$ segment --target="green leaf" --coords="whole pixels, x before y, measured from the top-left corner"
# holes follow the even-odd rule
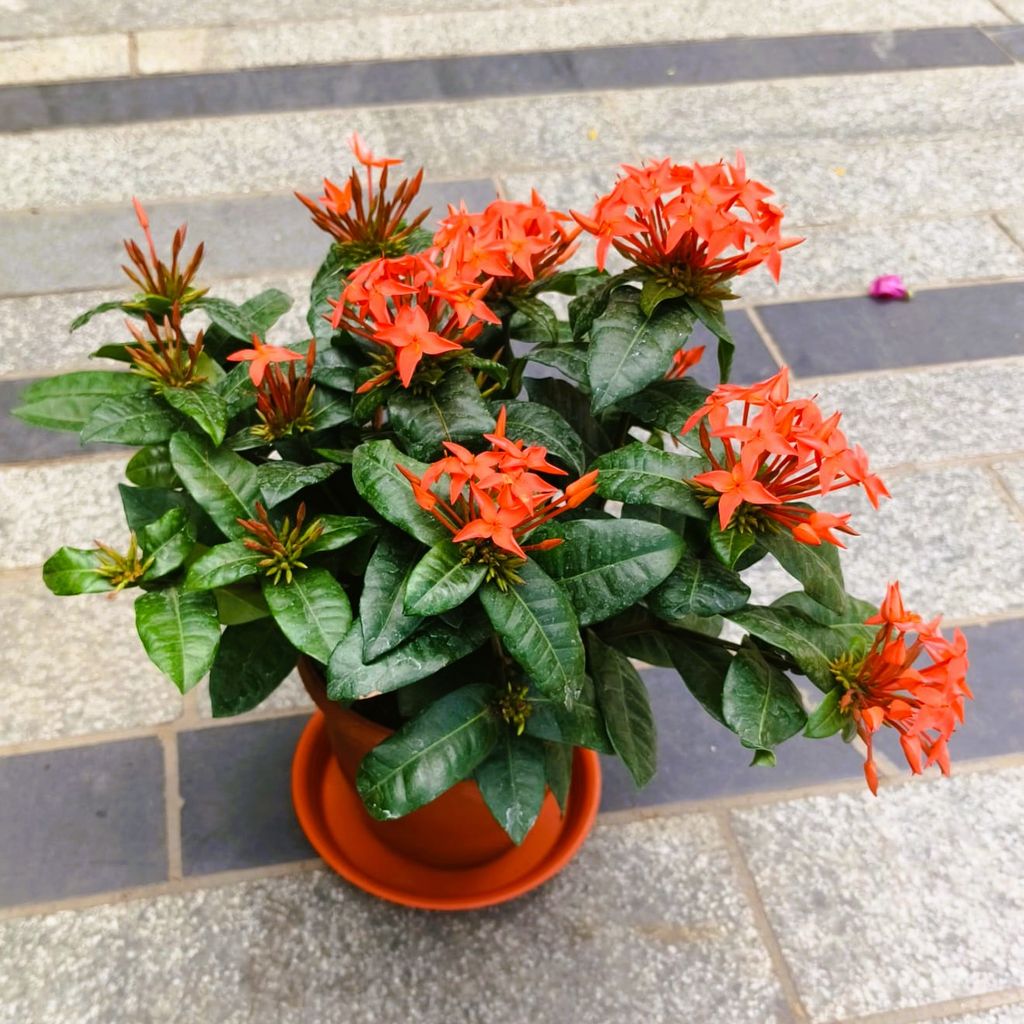
[[[572,746],[582,746],[607,754],[614,753],[597,700],[593,681],[585,675],[580,693],[569,709],[562,702],[544,695],[532,689],[529,698],[532,713],[526,718],[525,733],[538,738]]]
[[[554,368],[569,378],[578,386],[589,391],[588,366],[589,346],[581,344],[538,345],[525,354],[529,361]]]
[[[82,443],[101,442],[131,445],[147,445],[167,441],[182,424],[173,410],[169,409],[151,392],[140,392],[109,399],[95,408],[81,432]]]
[[[351,393],[355,388],[355,375],[358,365],[354,357],[351,353],[332,346],[318,346],[312,377],[317,384],[322,384],[339,391]]]
[[[744,606],[750,596],[750,589],[736,573],[709,559],[700,559],[686,552],[672,573],[659,588],[649,595],[646,603],[658,616],[669,619],[678,619],[688,615],[708,616],[728,613]]]
[[[523,584],[512,584],[502,591],[495,582],[487,582],[479,591],[481,602],[493,626],[509,652],[522,667],[541,692],[561,700],[568,705],[580,692],[584,670],[584,652],[575,611],[564,591],[533,561],[528,559],[517,571],[523,580]]]
[[[196,560],[188,569],[184,585],[186,591],[205,591],[226,586],[259,573],[260,569],[259,562],[265,557],[262,553],[248,549],[243,541],[237,540],[213,547]]]
[[[546,293],[555,292],[573,296],[585,294],[610,279],[607,272],[599,270],[594,266],[559,271],[548,277],[542,278],[534,284],[533,289],[538,293]]]
[[[877,613],[878,609],[872,603],[855,598],[847,594],[843,609],[836,611],[825,607],[812,599],[803,591],[794,591],[779,597],[773,603],[773,607],[783,607],[794,608],[818,623],[831,626],[844,625],[862,626],[866,619]]]
[[[838,550],[833,544],[808,545],[796,540],[787,529],[758,534],[759,542],[779,563],[787,572],[801,583],[809,596],[820,604],[839,613],[846,607],[847,600],[839,558]]]
[[[770,749],[797,733],[804,727],[807,718],[797,691],[787,676],[767,663],[755,649],[746,648],[739,651],[734,657],[726,678],[723,699],[723,712],[726,723],[739,737],[744,746],[755,749]]]
[[[95,549],[81,549],[69,547],[62,547],[44,562],[42,573],[44,583],[53,594],[61,596],[106,592],[113,589],[111,583],[98,572],[100,564],[100,552]]]
[[[665,647],[672,664],[683,680],[690,692],[711,716],[725,725],[723,699],[725,683],[733,659],[729,650],[713,642],[704,642],[696,637],[684,637],[673,633],[665,639]]]
[[[433,674],[452,662],[464,657],[482,644],[488,632],[481,621],[470,622],[457,629],[437,620],[430,620],[410,639],[367,664],[363,662],[364,637],[362,623],[356,620],[342,641],[336,646],[328,663],[328,696],[333,700],[351,700],[390,691]]]
[[[334,648],[345,636],[352,624],[351,606],[345,591],[327,570],[318,568],[295,570],[291,583],[283,582],[275,585],[265,576],[262,582],[262,592],[271,613],[283,633],[297,649],[326,665]]]
[[[712,514],[709,526],[709,544],[712,552],[722,565],[731,570],[735,567],[741,557],[756,542],[753,534],[739,529],[732,525],[724,530],[721,529],[717,508]]]
[[[407,614],[404,610],[407,581],[418,561],[420,546],[398,531],[387,531],[377,546],[367,565],[359,609],[363,627],[363,659],[369,662],[392,649],[408,637],[422,623],[420,616]]]
[[[250,344],[254,333],[262,337],[265,332],[243,308],[227,300],[205,295],[198,303],[213,324],[235,340]]]
[[[503,387],[507,384],[510,378],[509,369],[503,364],[494,360],[488,359],[472,354],[461,357],[464,365],[471,370],[478,371],[498,383]]]
[[[95,316],[115,309],[122,309],[123,303],[119,300],[105,301],[78,315],[70,324],[69,331],[73,332],[85,325]]]
[[[492,706],[494,691],[488,683],[474,683],[444,696],[371,751],[362,761],[357,778],[357,788],[369,813],[377,819],[391,819],[403,816],[434,800],[457,782],[469,777],[488,756],[498,740],[500,725]]]
[[[248,408],[255,406],[257,398],[257,391],[250,378],[250,363],[241,363],[228,372],[216,385],[216,390],[225,405],[229,419]]]
[[[145,526],[157,520],[167,512],[176,508],[187,509],[188,500],[185,494],[170,489],[130,487],[119,483],[118,488],[128,527],[138,534]]]
[[[668,577],[684,551],[683,540],[670,530],[657,524],[634,520],[579,520],[548,524],[530,535],[530,543],[554,537],[563,537],[563,543],[547,551],[536,551],[533,556],[544,571],[565,589],[575,609],[581,626],[604,620],[633,605]]]
[[[142,528],[138,534],[138,542],[145,560],[154,559],[143,578],[147,581],[158,579],[179,568],[190,554],[195,542],[195,528],[187,512],[181,508],[172,508],[158,519]]]
[[[484,800],[495,819],[516,845],[521,844],[539,816],[547,790],[545,748],[541,742],[528,736],[515,736],[511,730],[501,730],[494,750],[477,768],[474,776]]]
[[[849,718],[840,710],[839,703],[844,691],[843,686],[838,686],[826,693],[819,705],[808,715],[804,733],[806,737],[814,739],[822,739],[830,737],[845,728]]]
[[[545,756],[545,773],[548,786],[551,790],[563,814],[566,810],[571,784],[573,765],[573,748],[554,742],[544,742]]]
[[[495,402],[490,405],[495,419],[503,404],[506,409],[506,436],[513,440],[520,440],[529,445],[547,447],[550,456],[578,475],[583,475],[586,464],[583,444],[579,436],[560,414],[544,405],[526,401]]]
[[[654,277],[648,277],[643,283],[640,295],[639,306],[644,316],[651,317],[661,303],[679,298],[686,294],[684,290],[665,281],[660,280]]]
[[[228,406],[215,389],[200,386],[191,388],[164,388],[160,394],[172,407],[186,416],[199,426],[215,445],[220,445],[226,433],[229,416]]]
[[[310,424],[312,431],[322,431],[334,426],[350,422],[352,418],[352,409],[350,396],[319,385],[313,395],[311,401]]]
[[[596,693],[611,743],[628,770],[637,788],[643,788],[653,777],[656,770],[656,729],[645,685],[629,659],[603,642],[592,632],[588,632],[587,639],[588,664],[594,680]]]
[[[427,465],[402,454],[389,440],[375,440],[362,443],[355,450],[353,456],[353,481],[359,494],[385,519],[429,546],[449,537],[449,531],[416,503],[410,483],[396,468],[399,463],[419,477],[426,471]]]
[[[21,405],[12,410],[12,415],[25,422],[50,429],[79,431],[83,428],[97,408],[112,398],[124,398],[131,395],[148,392],[149,387],[145,380],[137,374],[114,371],[79,371],[32,382],[19,396]]]
[[[674,307],[649,317],[641,311],[640,292],[632,288],[623,288],[613,293],[606,309],[594,322],[590,330],[591,342],[588,366],[593,408],[596,413],[639,391],[646,385],[662,377],[670,366],[673,353],[686,343],[692,331],[695,316],[686,308]]]
[[[406,449],[416,458],[429,459],[440,453],[444,441],[479,441],[482,434],[494,430],[494,420],[473,379],[465,368],[457,367],[449,371],[440,383],[426,394],[418,395],[410,390],[402,389],[393,396],[389,405],[390,422]]]
[[[245,301],[240,308],[242,313],[254,327],[261,337],[290,309],[293,303],[291,298],[280,289],[270,288]]]
[[[481,563],[467,564],[460,547],[447,538],[432,547],[413,569],[407,580],[404,607],[406,613],[415,616],[438,615],[462,604],[478,589],[487,572],[487,567]]]
[[[701,472],[705,466],[699,459],[662,451],[641,441],[599,457],[593,466],[599,470],[597,481],[597,494],[607,499],[640,504],[651,504],[702,519],[706,518],[705,510],[686,481]]]
[[[135,601],[136,627],[146,652],[154,664],[174,682],[182,693],[186,692],[205,675],[214,660],[220,637],[216,600],[208,593],[182,593],[176,586],[144,594]]]
[[[327,479],[337,471],[338,467],[330,462],[307,465],[280,460],[271,460],[258,467],[257,479],[261,496],[266,507],[272,508],[286,500],[305,487],[317,484]]]
[[[374,532],[379,528],[377,524],[367,518],[359,516],[345,516],[329,514],[317,517],[323,528],[321,536],[304,548],[304,554],[308,555],[339,549],[360,538]]]
[[[224,588],[217,588],[212,591],[217,603],[219,621],[224,625],[238,625],[270,617],[270,613],[258,584],[254,582],[248,584],[237,584]]]
[[[633,415],[643,425],[656,430],[662,430],[680,437],[682,443],[694,451],[701,452],[699,435],[695,429],[686,434],[681,433],[683,427],[693,412],[702,406],[710,392],[688,376],[680,380],[654,382],[635,394],[619,401],[617,406]]]
[[[588,396],[568,381],[552,378],[527,378],[524,382],[529,397],[532,402],[553,410],[572,426],[584,446],[586,462],[615,447],[605,428],[593,415]]]
[[[180,432],[171,437],[170,454],[172,465],[188,491],[224,534],[230,538],[236,538],[245,534],[245,530],[237,523],[238,518],[251,518],[259,493],[257,468],[233,451],[215,449],[205,438]]]
[[[728,382],[735,349],[735,345],[725,319],[721,301],[715,300],[701,300],[690,298],[686,300],[689,307],[705,326],[714,334],[719,341],[717,355],[721,382]]]
[[[249,711],[263,702],[296,666],[296,651],[277,629],[267,628],[266,622],[253,622],[247,624],[229,626],[225,629],[214,661],[210,671],[209,690],[213,716],[217,718],[234,716]]]
[[[511,295],[509,301],[516,311],[510,323],[511,337],[524,341],[557,342],[559,337],[558,320],[554,311],[543,300],[523,295]]]
[[[312,281],[310,293],[310,304],[307,316],[307,324],[319,346],[328,344],[335,332],[326,318],[334,312],[327,299],[339,297],[342,287],[341,279],[345,268],[345,261],[340,251],[332,244]]]
[[[125,475],[131,483],[143,488],[164,488],[168,489],[181,486],[181,483],[171,464],[168,448],[165,443],[143,447],[133,455],[126,466]]]

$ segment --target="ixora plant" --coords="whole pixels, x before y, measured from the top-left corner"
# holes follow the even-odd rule
[[[307,337],[268,339],[291,300],[271,289],[237,306],[195,286],[203,248],[184,261],[185,228],[175,235],[169,265],[157,256],[142,207],[135,204],[147,248],[126,242],[136,294],[83,313],[73,328],[108,310],[128,315],[126,335],[95,353],[123,367],[66,374],[31,385],[17,414],[29,422],[135,447],[121,492],[129,532],[120,547],[62,548],[44,566],[45,583],[58,595],[137,589],[136,624],[147,653],[183,692],[208,674],[214,714],[234,715],[260,704],[302,658],[325,703],[349,704],[392,732],[361,758],[355,784],[375,819],[399,819],[472,779],[494,817],[515,844],[525,839],[550,792],[565,807],[576,746],[620,756],[639,787],[655,774],[655,722],[635,660],[674,668],[701,705],[763,765],[774,764],[778,745],[794,737],[864,739],[868,785],[878,787],[871,743],[884,726],[896,731],[913,773],[934,762],[948,771],[947,745],[969,696],[965,639],[905,609],[895,582],[877,607],[846,594],[838,555],[851,515],[817,510],[808,502],[854,486],[876,504],[889,494],[863,452],[812,399],[791,396],[786,369],[757,384],[727,384],[733,347],[722,311],[734,279],[763,264],[777,279],[782,251],[801,240],[784,237],[770,191],[737,163],[627,167],[589,214],[555,212],[535,192],[528,203],[496,200],[480,213],[451,206],[432,234],[414,207],[422,173],[393,185],[390,160],[373,157],[355,140],[358,166],[341,186],[326,180],[320,201],[299,197],[333,241],[311,287]],[[742,573],[765,557],[776,560],[798,586],[769,606],[754,604]],[[716,337],[721,384],[710,392],[686,374],[704,351],[690,342],[697,323]],[[597,267],[566,269],[583,233],[596,237]],[[807,705],[793,678],[804,675],[822,695]],[[609,248],[628,261],[620,274],[603,269]]]

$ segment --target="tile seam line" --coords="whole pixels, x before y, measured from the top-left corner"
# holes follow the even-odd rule
[[[1024,508],[994,464],[986,462],[985,467],[996,489],[1007,503],[1011,511],[1024,527]]]
[[[176,123],[259,117],[284,117],[335,111],[358,111],[407,110],[411,107],[420,110],[456,105],[462,107],[481,105],[498,100],[534,100],[541,98],[573,99],[584,97],[607,98],[646,91],[725,88],[734,85],[754,87],[762,84],[778,82],[794,83],[866,78],[875,75],[894,75],[902,77],[916,73],[942,73],[989,68],[1000,70],[1019,68],[1020,64],[1007,63],[994,65],[987,64],[873,69],[858,71],[779,76],[774,78],[740,79],[708,83],[689,83],[616,87],[612,89],[573,89],[548,93],[506,93],[461,98],[340,106],[317,106],[267,112],[250,111],[242,113],[230,113],[85,124],[72,124],[13,131],[0,129],[0,139],[23,136],[46,136],[63,131],[122,130],[136,126],[159,127]]]
[[[1024,239],[1019,239],[1008,225],[1004,222],[1003,217],[1004,211],[994,211],[990,215],[992,221],[1010,241],[1015,247],[1024,252]]]
[[[167,855],[167,880],[173,882],[183,878],[183,850],[181,820],[181,805],[177,737],[176,733],[165,726],[156,728],[155,733],[162,747],[164,777],[163,798],[165,821],[165,839]]]
[[[837,1019],[827,1024],[929,1024],[943,1018],[957,1018],[985,1010],[1016,1006],[1024,1002],[1024,986],[995,990],[968,996],[957,997],[939,1002],[874,1013],[869,1015]]]

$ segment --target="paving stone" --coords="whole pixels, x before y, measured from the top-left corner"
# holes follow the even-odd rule
[[[848,592],[876,603],[882,599],[887,582],[898,578],[908,606],[924,615],[942,614],[948,619],[1014,613],[1024,609],[1020,567],[1024,562],[1024,527],[984,469],[960,467],[892,477],[886,481],[894,497],[875,512],[859,494],[843,491],[816,503],[825,510],[852,512],[852,524],[861,535],[848,538],[848,551],[841,557]],[[744,575],[761,604],[798,587],[797,583],[767,558]]]
[[[861,776],[862,755],[840,740],[825,743],[796,737],[777,749],[778,765],[774,768],[750,767],[752,752],[742,747],[736,737],[707,713],[688,692],[678,674],[668,669],[648,669],[641,673],[648,689],[658,732],[658,773],[643,790],[637,790],[622,763],[614,757],[603,757],[602,812],[690,800],[703,800],[754,792],[789,788]]]
[[[126,35],[63,36],[59,38],[0,40],[0,85],[10,85],[74,79],[95,79],[130,74],[128,39]]]
[[[157,882],[167,877],[162,749],[156,738],[143,739],[21,755],[0,759],[0,904],[9,905],[53,900]]]
[[[933,1019],[932,1024],[1024,1024],[1024,1005],[1018,1005],[1005,1006],[963,1016],[945,1017]]]
[[[999,0],[1001,10],[1012,20],[1018,22],[1024,22],[1024,0]]]
[[[759,315],[795,375],[816,377],[831,374],[1019,355],[1024,353],[1024,282],[921,291],[908,302],[868,300],[864,297],[780,304],[761,307]]]
[[[994,42],[1007,52],[1010,56],[1019,61],[1024,60],[1024,26],[1018,25],[999,27],[987,29],[987,33]]]
[[[96,538],[118,546],[127,535],[117,484],[123,481],[126,456],[94,457],[66,461],[0,466],[0,534],[5,540],[0,555],[0,570],[40,565],[60,546],[90,547]]]
[[[1024,510],[1024,460],[996,463],[995,468],[1019,506]]]
[[[133,594],[123,594],[112,601],[102,594],[58,598],[45,589],[38,571],[0,576],[0,618],[5,628],[5,643],[0,653],[0,745],[19,743],[150,725],[175,719],[180,714],[181,699],[175,687],[150,663],[135,632]],[[51,641],[55,623],[59,623],[59,634]]]
[[[779,1024],[790,1019],[723,844],[711,818],[696,816],[597,827],[572,865],[536,893],[507,906],[465,914],[428,914],[383,904],[322,872],[310,872],[104,907],[0,923],[0,981],[6,996],[3,1024],[40,1024],[56,1011],[62,1020],[95,1018],[109,1024],[149,1024],[172,1019],[179,1024],[301,1024],[318,1019],[367,1024],[446,1020],[462,1024],[602,1022],[729,1020],[730,1024]]]
[[[809,798],[732,813],[734,824],[772,925],[812,1021],[831,1021],[1004,989],[1024,984],[1024,881],[1017,869],[1024,807],[1024,768],[883,787],[877,799],[867,792]]]
[[[302,715],[181,732],[178,736],[183,869],[187,876],[306,859],[315,855],[298,825],[291,803],[290,768],[295,746],[309,716]]]
[[[158,252],[169,253],[172,234],[183,223],[188,225],[187,253],[202,240],[205,244],[201,280],[272,274],[316,267],[323,258],[331,239],[312,224],[309,215],[292,194],[210,200],[146,204]],[[120,266],[125,262],[122,239],[142,237],[130,203],[70,211],[34,211],[0,215],[0,233],[9,243],[0,253],[0,288],[9,295],[109,288],[120,291],[126,280]],[[446,213],[447,204],[464,199],[470,209],[480,209],[496,196],[493,181],[477,180],[425,183],[413,211],[432,210],[430,225]],[[346,150],[323,173],[335,179],[347,174],[350,157]],[[296,188],[315,198],[322,193],[317,181],[296,183]]]

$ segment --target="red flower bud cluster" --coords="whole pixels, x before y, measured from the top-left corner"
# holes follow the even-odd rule
[[[506,411],[502,408],[493,433],[483,436],[492,443],[489,450],[476,454],[457,444],[445,442],[449,455],[435,462],[419,478],[403,466],[398,467],[411,484],[417,503],[451,531],[455,542],[483,540],[514,556],[525,557],[527,550],[552,548],[561,542],[558,538],[523,547],[519,542],[526,534],[563,512],[581,505],[595,492],[597,471],[592,471],[561,490],[539,474],[566,476],[565,471],[547,461],[547,449],[540,446],[524,446],[523,441],[512,441],[506,437]],[[449,477],[448,500],[438,497],[431,489],[444,476]]]
[[[965,677],[968,669],[967,642],[961,631],[955,628],[951,642],[941,635],[938,618],[928,623],[904,607],[898,581],[890,584],[878,614],[865,620],[867,625],[880,625],[872,646],[864,658],[847,657],[836,673],[845,689],[839,703],[840,710],[850,715],[868,751],[864,769],[871,792],[877,793],[878,777],[873,754],[873,735],[884,725],[897,729],[903,752],[914,775],[936,762],[947,776],[950,768],[947,741],[964,718],[964,700],[973,698]],[[930,663],[920,668],[914,666],[923,653]]]
[[[133,197],[134,211],[147,243],[148,255],[134,240],[124,240],[123,245],[134,269],[122,265],[122,269],[127,276],[144,294],[162,297],[169,303],[186,303],[199,298],[206,293],[207,289],[195,289],[190,287],[203,258],[204,244],[200,242],[185,266],[179,266],[179,259],[185,244],[187,228],[183,223],[175,232],[172,242],[170,265],[165,264],[157,255],[147,215],[140,201]]]
[[[765,185],[747,177],[742,155],[738,154],[736,164],[691,165],[673,164],[667,159],[639,167],[625,166],[610,193],[599,198],[589,217],[575,211],[571,214],[584,229],[597,237],[597,265],[603,269],[609,245],[627,259],[671,278],[695,274],[706,279],[702,290],[764,263],[777,281],[781,270],[781,252],[803,240],[781,236],[782,209],[766,201],[773,193]]]
[[[880,478],[868,471],[868,458],[861,446],[850,446],[838,426],[841,416],[838,412],[825,419],[813,399],[789,399],[788,369],[783,368],[776,376],[749,386],[721,384],[683,426],[684,434],[699,423],[701,445],[714,470],[695,476],[693,482],[716,493],[720,528],[726,529],[740,505],[755,506],[759,515],[789,529],[798,541],[816,546],[824,540],[843,547],[832,531],[856,534],[848,524],[849,514],[831,515],[795,503],[853,485],[861,486],[876,509],[879,498],[891,496]],[[742,402],[742,413],[733,416],[731,407]]]

